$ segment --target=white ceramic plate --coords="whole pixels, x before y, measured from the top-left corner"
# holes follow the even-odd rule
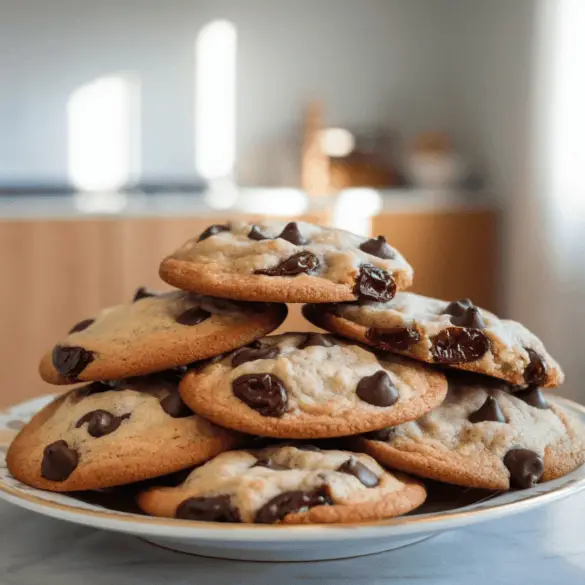
[[[429,502],[413,514],[390,520],[360,524],[302,526],[276,526],[209,523],[147,517],[136,513],[104,507],[108,494],[85,494],[76,497],[37,490],[24,485],[13,478],[6,468],[4,455],[9,441],[18,428],[52,398],[43,397],[16,406],[0,414],[0,498],[19,506],[51,517],[93,527],[132,534],[158,545],[184,552],[223,558],[269,561],[322,560],[357,556],[389,550],[425,539],[444,531],[505,516],[538,507],[575,493],[585,488],[585,466],[564,477],[527,490],[495,494],[484,491],[451,487],[440,484],[433,485]],[[573,402],[548,395],[548,399],[558,402],[585,422],[585,408]]]

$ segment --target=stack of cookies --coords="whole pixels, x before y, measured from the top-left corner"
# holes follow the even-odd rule
[[[96,490],[140,482],[136,503],[147,514],[201,521],[275,523],[322,523],[372,521],[407,513],[423,503],[426,497],[424,478],[465,486],[498,490],[527,487],[567,474],[585,460],[583,433],[577,422],[556,404],[548,403],[539,388],[555,388],[563,382],[562,370],[537,337],[517,322],[502,319],[475,306],[471,300],[443,301],[404,292],[413,282],[413,268],[382,236],[370,240],[347,232],[303,223],[267,222],[256,224],[236,222],[212,226],[161,262],[160,276],[179,290],[162,294],[140,288],[130,303],[109,308],[77,324],[42,358],[39,371],[44,380],[55,385],[76,384],[36,415],[18,434],[8,452],[8,468],[18,480],[37,488],[56,491]],[[329,333],[290,333],[269,336],[287,317],[286,303],[306,303],[302,313],[313,324]],[[169,481],[168,475],[185,469],[179,480]]]

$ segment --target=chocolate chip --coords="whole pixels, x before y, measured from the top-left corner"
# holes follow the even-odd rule
[[[530,360],[524,371],[524,378],[527,383],[533,385],[542,385],[546,384],[548,375],[548,368],[542,356],[541,356],[535,351],[529,348],[525,348],[528,354]]]
[[[463,311],[460,315],[452,316],[451,320],[452,324],[461,327],[480,329],[486,329],[486,324],[478,308],[473,306],[470,306]]]
[[[206,230],[204,230],[198,238],[198,242],[205,240],[212,236],[225,231],[230,231],[229,226],[225,225],[220,225],[217,224],[209,226]]]
[[[310,347],[314,346],[331,347],[334,345],[330,337],[324,335],[319,333],[309,333],[306,337],[300,344],[297,348],[301,350]]]
[[[294,276],[299,274],[315,272],[319,267],[320,265],[319,259],[313,254],[307,251],[302,251],[284,260],[273,268],[256,270],[254,274],[270,276]]]
[[[77,421],[75,428],[79,428],[83,425],[87,423],[87,432],[93,437],[98,438],[114,432],[120,425],[122,421],[130,418],[130,413],[118,417],[105,410],[99,409],[87,413]]]
[[[52,364],[61,376],[74,377],[81,373],[95,358],[94,353],[78,346],[62,346],[58,345],[53,349],[52,356]]]
[[[58,440],[44,448],[41,466],[41,473],[42,477],[48,480],[58,482],[65,481],[77,467],[78,463],[78,456],[77,452],[69,447],[67,442],[63,440]]]
[[[376,487],[379,483],[379,477],[366,466],[354,458],[352,456],[340,466],[337,471],[355,476],[364,486],[369,488]]]
[[[395,327],[383,329],[371,328],[367,331],[366,336],[371,342],[382,349],[392,351],[407,351],[420,341],[420,333],[415,328],[407,327]]]
[[[396,255],[394,251],[387,243],[385,237],[381,235],[374,239],[370,239],[362,243],[359,248],[364,252],[382,259],[394,259]]]
[[[473,303],[470,298],[467,298],[456,301],[454,301],[448,304],[443,313],[444,314],[449,314],[453,316],[460,316],[470,307],[474,307]]]
[[[229,496],[225,495],[212,497],[205,497],[189,498],[183,501],[178,507],[175,514],[176,518],[198,521],[219,522],[241,522],[238,511],[232,505]]]
[[[149,289],[145,287],[139,287],[136,291],[133,298],[132,303],[136,302],[144,298],[159,296],[161,293]]]
[[[258,226],[254,224],[251,229],[247,236],[248,238],[253,240],[260,241],[268,239],[270,239],[269,237],[264,235],[260,230]]]
[[[199,307],[195,307],[185,311],[179,315],[175,318],[176,322],[182,325],[193,326],[201,323],[211,317],[211,313],[210,313]]]
[[[93,382],[89,384],[78,389],[77,391],[80,397],[85,397],[100,393],[116,390],[118,387],[119,381],[99,381],[97,382]]]
[[[82,331],[86,329],[93,324],[95,320],[93,319],[88,319],[80,321],[76,324],[69,330],[68,334],[70,334]]]
[[[538,483],[542,476],[544,471],[544,466],[543,459],[537,454],[531,450],[520,448],[516,448],[507,452],[503,460],[504,464],[510,473],[510,482],[512,486],[520,488],[528,488],[533,487]]]
[[[525,389],[513,393],[514,396],[522,400],[531,406],[540,409],[548,409],[549,407],[548,403],[537,386],[531,386]]]
[[[242,314],[247,309],[254,310],[256,303],[238,302],[226,299],[211,297],[204,295],[191,294],[190,297],[200,308],[211,314],[219,314],[223,315],[238,314]]]
[[[174,418],[185,418],[193,415],[193,413],[182,400],[177,390],[169,394],[160,401],[161,408],[170,416]]]
[[[488,395],[483,405],[476,411],[469,415],[468,420],[472,423],[478,423],[487,421],[505,423],[506,419],[499,405],[493,396]]]
[[[283,470],[288,470],[289,468],[276,462],[269,458],[264,458],[266,459],[261,459],[257,460],[255,464],[251,467],[261,467],[269,469],[278,471]]]
[[[375,406],[386,407],[391,406],[399,400],[399,394],[388,373],[383,370],[381,370],[370,376],[367,376],[361,379],[357,386],[356,391],[359,398],[364,401]]]
[[[307,244],[308,240],[302,236],[298,224],[295,222],[289,222],[283,230],[276,238],[284,239],[295,245],[301,246]]]
[[[283,384],[280,379],[271,374],[262,373],[260,374],[249,374],[240,376],[232,381],[232,388],[234,395],[263,416],[278,417],[283,416],[287,409],[288,399],[287,393]]]
[[[396,292],[396,285],[391,275],[386,271],[370,264],[365,264],[360,267],[360,270],[355,282],[354,292],[360,301],[386,302],[392,299]]]
[[[234,352],[231,362],[232,367],[237,367],[245,363],[263,359],[272,359],[279,355],[280,351],[279,347],[275,345],[265,345],[258,348],[248,347],[240,348]]]
[[[273,498],[260,508],[256,514],[255,519],[255,523],[272,524],[281,520],[290,513],[303,512],[315,506],[332,504],[331,496],[327,487],[324,486],[310,491],[292,491],[283,493]]]
[[[436,363],[463,363],[473,361],[481,358],[489,351],[490,347],[489,339],[480,331],[473,329],[462,329],[453,327],[449,327],[431,338],[431,353]]]
[[[364,437],[371,440],[386,441],[390,440],[394,434],[396,428],[391,426],[378,430],[371,431],[363,434],[363,438]]]

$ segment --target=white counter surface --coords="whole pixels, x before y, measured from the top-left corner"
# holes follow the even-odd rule
[[[505,519],[441,534],[417,544],[386,553],[338,561],[299,563],[265,563],[217,560],[186,555],[157,548],[131,536],[103,532],[39,516],[0,501],[0,585],[180,585],[287,585],[297,583],[368,585],[395,583],[426,585],[581,585],[585,582],[585,493],[544,508]]]

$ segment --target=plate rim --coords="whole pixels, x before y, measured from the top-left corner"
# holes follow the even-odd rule
[[[82,508],[47,500],[11,487],[0,481],[0,499],[17,506],[49,517],[73,523],[107,530],[144,536],[166,537],[172,539],[238,541],[242,540],[253,541],[277,540],[281,542],[292,540],[346,540],[349,535],[361,538],[376,538],[437,531],[446,531],[466,524],[482,522],[525,511],[545,505],[585,490],[585,476],[578,479],[569,478],[576,470],[565,476],[523,491],[527,495],[522,499],[493,506],[484,506],[473,508],[466,506],[451,511],[399,517],[362,523],[319,524],[305,525],[275,525],[197,522],[178,519],[143,516],[131,513],[102,511]],[[571,411],[576,411],[585,419],[585,406],[564,397],[552,395],[548,391],[546,396]],[[552,489],[542,492],[543,485],[550,485]],[[40,398],[37,397],[14,406],[19,406]]]

